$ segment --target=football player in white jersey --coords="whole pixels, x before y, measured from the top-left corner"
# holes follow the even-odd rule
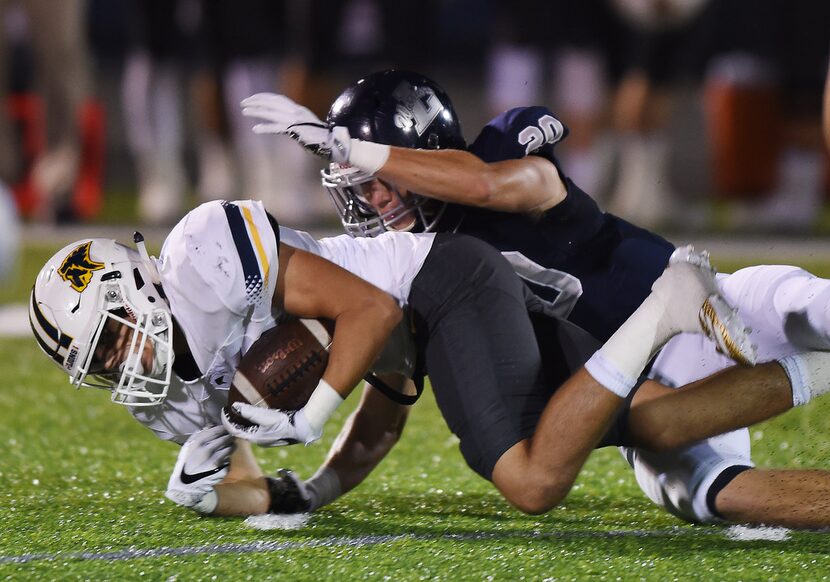
[[[262,499],[262,475],[247,445],[236,449],[231,467],[227,466],[234,440],[221,428],[219,413],[240,357],[264,330],[274,326],[283,314],[336,321],[328,365],[308,404],[294,417],[285,437],[308,443],[320,437],[325,421],[367,371],[401,318],[401,309],[389,295],[315,255],[280,243],[276,223],[257,201],[207,203],[186,216],[168,236],[158,262],[151,259],[139,238],[137,251],[108,239],[85,239],[69,245],[53,256],[39,273],[30,298],[30,321],[35,337],[45,353],[69,375],[72,384],[110,389],[113,401],[128,406],[135,417],[165,439],[184,443],[165,495],[180,505],[219,515],[261,513],[267,505],[267,489]]]
[[[315,288],[338,279],[363,294],[367,290],[329,266],[324,268],[292,244],[319,253],[412,305],[416,324],[427,336],[422,348],[443,413],[461,441],[467,463],[495,484],[508,500],[525,511],[540,512],[556,504],[567,492],[586,457],[599,441],[613,443],[620,438],[622,404],[654,350],[675,332],[697,330],[700,306],[719,300],[705,259],[691,252],[681,257],[656,286],[651,299],[570,379],[549,376],[533,334],[528,294],[502,257],[492,248],[467,236],[388,234],[376,240],[352,240],[346,236],[308,245],[299,237],[280,245],[273,223],[259,204],[213,202],[195,209],[176,227],[164,245],[158,274],[149,257],[106,240],[82,241],[59,252],[40,273],[30,303],[32,327],[43,349],[80,385],[97,385],[112,390],[114,400],[131,406],[137,418],[165,437],[184,443],[166,495],[181,505],[217,515],[261,513],[280,504],[285,480],[264,478],[246,447],[240,447],[227,467],[232,441],[216,423],[228,374],[258,332],[268,328],[283,309],[301,316],[330,317],[349,324],[354,313],[345,307],[309,307],[311,299],[294,296],[301,291],[315,297],[302,264],[311,262]],[[241,409],[261,425],[250,431],[226,424],[231,433],[265,445],[314,440],[343,393],[327,387],[344,385],[328,369],[320,388],[293,420],[281,411]],[[710,329],[721,329],[720,346],[742,344],[740,322],[719,320],[710,310],[702,310]],[[486,408],[506,396],[515,400],[497,420],[456,405],[464,396]],[[580,337],[565,325],[560,359],[573,370],[585,359],[566,353]],[[369,320],[387,330],[397,318],[387,306]],[[648,439],[653,427],[643,421],[633,430],[633,438]],[[400,418],[392,414],[375,420],[386,427]],[[512,425],[518,410],[531,412],[520,420],[527,426]],[[368,330],[346,325],[359,338]],[[484,326],[470,334],[471,324]],[[790,387],[782,372],[783,390]],[[171,303],[166,309],[162,289]],[[698,421],[691,429],[704,430]],[[721,415],[708,415],[717,423]]]

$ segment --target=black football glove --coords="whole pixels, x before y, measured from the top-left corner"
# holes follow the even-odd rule
[[[270,500],[269,513],[281,514],[307,513],[310,509],[310,496],[304,482],[292,471],[288,469],[279,469],[276,477],[266,477],[270,494]]]

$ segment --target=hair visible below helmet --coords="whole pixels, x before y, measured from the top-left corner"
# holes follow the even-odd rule
[[[30,296],[29,313],[31,328],[40,347],[69,377],[72,385],[112,390],[113,402],[131,406],[149,406],[160,404],[164,399],[170,384],[173,358],[172,339],[172,318],[168,305],[156,285],[154,267],[135,250],[109,239],[87,239],[70,244],[59,251],[47,262],[38,275]],[[122,359],[117,368],[105,369],[96,352],[107,324],[111,327],[127,326]],[[151,369],[145,370],[141,360],[149,343],[152,348],[153,360]]]
[[[439,85],[421,74],[396,70],[387,70],[369,75],[350,86],[335,100],[327,116],[327,122],[330,127],[341,126],[348,128],[351,137],[382,144],[415,149],[465,149],[466,145],[462,135],[459,121],[449,97]],[[346,231],[354,236],[374,236],[388,229],[392,217],[398,222],[409,214],[415,214],[414,230],[426,232],[434,230],[446,204],[413,193],[397,207],[380,214],[363,198],[361,185],[375,178],[350,166],[332,163],[322,173],[322,183],[331,196]]]

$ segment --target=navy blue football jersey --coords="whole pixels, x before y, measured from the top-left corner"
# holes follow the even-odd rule
[[[458,205],[448,205],[438,226],[439,231],[465,233],[483,239],[502,251],[517,272],[554,313],[567,318],[602,341],[607,340],[649,294],[652,283],[660,276],[674,248],[667,240],[610,214],[602,212],[594,200],[567,178],[554,153],[555,144],[567,136],[568,129],[544,106],[511,109],[487,123],[469,150],[487,163],[534,155],[544,157],[556,166],[566,186],[567,196],[560,204],[539,215],[509,213]]]

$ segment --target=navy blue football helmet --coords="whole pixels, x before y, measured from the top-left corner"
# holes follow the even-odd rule
[[[348,128],[351,137],[382,144],[407,148],[428,149],[466,149],[458,118],[448,95],[437,83],[420,74],[396,70],[385,70],[370,75],[349,86],[334,102],[326,118],[329,127],[342,126]],[[446,204],[438,201],[427,199],[415,193],[397,194],[400,203],[380,212],[372,206],[364,195],[362,185],[372,181],[376,178],[350,166],[333,163],[322,171],[322,183],[329,193],[340,215],[345,230],[354,236],[374,236],[390,229],[429,232],[435,228]]]

